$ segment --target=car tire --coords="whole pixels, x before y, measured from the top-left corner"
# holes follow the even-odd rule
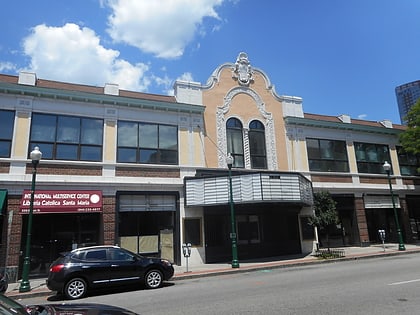
[[[70,280],[69,280],[65,286],[64,291],[64,295],[65,295],[67,299],[71,299],[72,300],[81,298],[85,296],[87,292],[87,284],[85,280],[81,278],[74,278]]]
[[[162,272],[156,269],[151,269],[153,270],[150,270],[146,273],[144,282],[147,289],[155,289],[161,287],[163,280]]]

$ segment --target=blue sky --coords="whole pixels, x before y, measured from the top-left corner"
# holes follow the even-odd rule
[[[395,94],[395,86],[420,79],[420,0],[262,0],[258,1],[244,0],[74,0],[70,1],[44,0],[32,1],[12,0],[0,12],[0,73],[17,74],[22,70],[35,72],[38,78],[102,86],[106,83],[118,83],[120,88],[160,94],[171,94],[174,80],[183,79],[205,83],[217,66],[226,62],[235,62],[239,52],[246,52],[253,67],[261,69],[268,75],[278,94],[303,97],[304,112],[337,116],[343,114],[374,121],[389,119],[395,123],[400,123]]]

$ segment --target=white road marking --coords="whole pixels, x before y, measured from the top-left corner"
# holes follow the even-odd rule
[[[391,283],[388,285],[399,285],[411,283],[416,282],[420,282],[420,279],[414,279],[412,280],[404,281]]]

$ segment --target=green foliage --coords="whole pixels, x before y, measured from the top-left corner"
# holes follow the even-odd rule
[[[331,225],[339,223],[339,219],[338,214],[336,210],[336,202],[332,198],[329,192],[325,191],[314,193],[314,204],[315,216],[310,218],[309,221],[310,224],[319,228],[320,229],[328,228]]]
[[[400,136],[400,142],[403,147],[405,151],[414,154],[420,154],[420,98],[416,103],[411,109],[405,118],[405,120],[407,123],[407,129]]]

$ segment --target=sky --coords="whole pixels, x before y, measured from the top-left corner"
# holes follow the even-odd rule
[[[240,52],[247,53],[251,66],[265,71],[278,95],[297,96],[303,98],[303,112],[335,116],[346,114],[353,118],[380,121],[387,119],[398,124],[400,120],[395,93],[396,86],[420,79],[420,0],[414,0],[153,0],[73,0],[69,1],[47,0],[13,0],[6,3],[0,11],[0,73],[16,75],[21,71],[35,72],[38,78],[99,86],[115,82],[122,89],[172,96],[174,80],[181,79],[205,84],[215,69],[222,64],[235,61]]]

